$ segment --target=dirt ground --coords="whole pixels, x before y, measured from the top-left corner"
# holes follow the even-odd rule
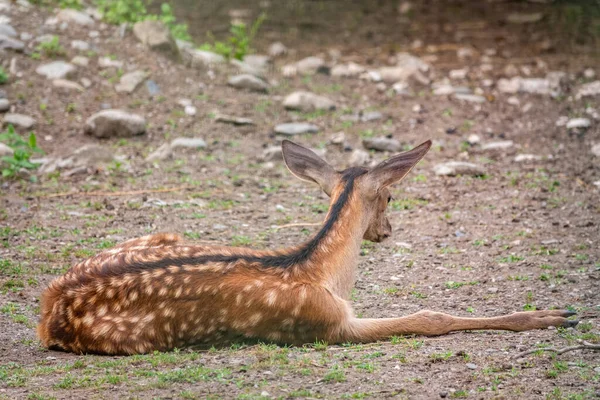
[[[38,181],[4,180],[0,187],[0,399],[120,398],[356,398],[590,399],[600,397],[600,353],[580,350],[557,355],[543,351],[516,359],[519,352],[544,347],[564,348],[582,340],[600,344],[600,242],[599,159],[589,151],[600,139],[600,122],[589,116],[589,108],[600,111],[597,98],[574,99],[575,87],[591,80],[581,74],[588,67],[600,74],[598,38],[587,28],[594,14],[586,11],[574,25],[565,4],[533,4],[525,2],[414,2],[411,12],[402,16],[393,2],[352,2],[343,13],[336,1],[289,2],[278,15],[276,1],[267,10],[269,17],[257,39],[257,51],[264,52],[271,41],[282,40],[293,52],[274,61],[269,94],[258,94],[227,87],[227,67],[210,74],[173,63],[142,48],[130,32],[123,40],[114,36],[115,27],[98,28],[99,39],[91,59],[107,55],[147,71],[161,92],[152,98],[144,85],[130,96],[116,93],[113,86],[117,71],[101,72],[94,62],[77,73],[93,82],[83,93],[60,92],[33,71],[43,61],[11,52],[23,76],[3,85],[17,112],[34,116],[40,147],[50,156],[66,156],[84,144],[102,144],[124,160],[87,174],[38,176]],[[40,294],[47,284],[75,263],[118,242],[150,233],[179,232],[191,240],[265,248],[282,248],[307,239],[318,227],[286,225],[322,222],[328,201],[318,188],[293,178],[280,160],[262,161],[263,148],[281,143],[272,130],[277,123],[306,120],[319,126],[321,132],[293,138],[299,143],[326,151],[325,158],[339,169],[346,168],[351,153],[330,142],[331,137],[342,130],[351,148],[361,148],[364,137],[390,135],[409,147],[431,138],[435,147],[394,191],[389,216],[395,233],[382,244],[365,243],[360,256],[358,279],[352,298],[355,312],[362,317],[393,317],[428,309],[464,316],[492,316],[530,309],[568,308],[578,311],[579,327],[523,332],[462,332],[434,338],[409,337],[371,344],[328,345],[323,342],[291,348],[268,344],[241,344],[224,349],[188,350],[129,357],[83,356],[45,350],[35,336]],[[383,67],[397,50],[429,59],[438,79],[454,68],[471,67],[469,78],[460,84],[482,89],[487,102],[475,104],[432,94],[430,87],[417,87],[412,96],[401,96],[365,80],[336,78],[325,74],[284,78],[278,68],[306,56],[321,54],[333,65],[331,49],[340,50],[340,61]],[[518,105],[507,103],[509,95],[481,85],[482,79],[501,79],[508,64],[516,66],[519,73],[543,78],[548,70],[570,74],[560,97],[517,93]],[[137,138],[98,140],[82,134],[84,120],[103,106],[125,109],[147,117],[148,133]],[[65,32],[43,24],[53,10],[36,7],[10,16],[17,32],[58,34],[70,60],[77,53],[67,45],[74,39],[89,40],[87,28],[71,26]],[[328,113],[287,112],[281,104],[283,96],[300,89],[326,95],[338,103],[336,111]],[[178,137],[204,137],[207,149],[177,153],[175,159],[147,164],[143,159],[166,140]],[[485,176],[435,176],[433,165],[452,160],[470,161],[485,167]],[[577,134],[555,124],[560,116],[591,118],[591,128]],[[542,23],[515,25],[503,22],[507,13],[544,12]],[[492,151],[465,142],[474,133],[485,143],[512,139],[513,147]],[[252,118],[256,125],[240,127],[214,121],[216,113]],[[350,114],[378,110],[385,118],[368,122],[347,120]],[[202,41],[204,14],[189,13],[192,32]],[[219,9],[219,17],[204,26],[218,35],[226,10]],[[179,99],[192,99],[198,115],[184,115]],[[476,54],[468,59],[457,58],[457,48],[472,47]],[[175,13],[184,19],[189,2],[175,3]],[[515,163],[516,154],[535,154],[538,160]],[[305,4],[302,17],[294,17],[292,4]],[[389,153],[371,152],[374,161],[385,160]],[[481,72],[482,56],[493,69]],[[423,46],[411,48],[413,40],[422,40]],[[263,10],[255,5],[252,16]]]

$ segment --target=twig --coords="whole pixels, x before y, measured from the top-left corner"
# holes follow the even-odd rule
[[[291,227],[311,226],[318,226],[322,224],[323,223],[293,223],[291,224],[287,224],[279,226],[274,227],[274,229],[279,229]]]
[[[577,350],[584,349],[595,351],[600,351],[600,345],[596,345],[582,340],[577,340],[580,345],[571,346],[559,349],[553,347],[543,348],[534,349],[522,352],[512,357],[514,359],[521,358],[527,355],[539,352],[554,352],[558,355],[571,351]]]
[[[39,198],[51,198],[72,196],[81,197],[110,196],[120,196],[137,195],[151,193],[162,193],[179,191],[194,188],[188,185],[179,187],[159,189],[137,190],[133,191],[111,192],[98,191],[86,192],[67,192],[51,194],[47,195],[39,196]]]

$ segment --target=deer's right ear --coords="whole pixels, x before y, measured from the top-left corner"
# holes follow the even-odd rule
[[[333,189],[340,179],[338,173],[326,162],[319,157],[312,151],[304,147],[287,140],[282,141],[282,151],[285,164],[292,174],[302,180],[318,183],[325,193],[330,196]]]

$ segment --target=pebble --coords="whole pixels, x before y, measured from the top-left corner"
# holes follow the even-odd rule
[[[505,150],[513,147],[515,143],[511,140],[505,140],[507,141],[502,141],[492,142],[481,145],[481,149],[484,150]]]
[[[331,70],[331,75],[334,77],[356,77],[365,72],[366,68],[358,64],[351,62],[345,64],[339,64],[334,66]]]
[[[79,40],[73,40],[71,43],[71,48],[81,51],[87,51],[90,49],[90,45],[87,42]]]
[[[0,50],[9,49],[7,50],[21,51],[25,48],[25,44],[19,40],[12,38],[12,37],[0,34]]]
[[[481,139],[479,135],[475,134],[470,134],[467,139],[467,142],[471,145],[475,145],[480,143],[481,141]]]
[[[146,162],[150,162],[159,161],[165,160],[171,157],[173,153],[171,147],[169,143],[164,143],[158,148],[153,152],[148,155],[145,159]]]
[[[569,120],[566,124],[566,128],[570,130],[573,129],[581,129],[585,130],[591,126],[591,122],[589,119],[585,118],[574,118]]]
[[[16,128],[20,128],[26,130],[30,129],[35,126],[36,122],[35,119],[27,115],[15,113],[8,113],[4,115],[3,125],[12,125]]]
[[[475,103],[484,103],[486,102],[486,98],[482,96],[478,95],[470,94],[466,94],[456,93],[454,96],[456,99],[468,102]]]
[[[82,92],[85,90],[84,87],[75,82],[63,79],[56,79],[52,81],[52,83],[54,87],[68,90],[72,90]]]
[[[146,120],[141,116],[117,109],[107,109],[99,112],[91,116],[86,122],[84,132],[98,138],[125,137],[129,137],[145,133],[146,129]]]
[[[225,58],[219,54],[208,51],[195,49],[192,46],[191,48],[179,46],[179,48],[184,64],[188,65],[193,68],[200,69],[206,69],[211,68],[217,65],[225,63]],[[177,41],[178,46],[181,41]]]
[[[247,89],[253,91],[262,92],[266,92],[269,88],[269,84],[257,77],[253,75],[247,74],[243,74],[230,77],[228,81],[228,85],[240,89]]]
[[[12,154],[14,153],[14,150],[10,147],[5,144],[1,143],[0,144],[0,157],[13,155]]]
[[[69,157],[49,159],[45,161],[39,171],[43,174],[48,174],[58,170],[70,170],[65,175],[69,176],[74,174],[87,172],[87,168],[96,168],[102,165],[105,165],[115,160],[114,151],[97,144],[88,144],[76,149]]]
[[[309,123],[305,123],[299,122],[301,123],[286,123],[277,125],[274,129],[275,133],[284,135],[289,136],[293,136],[303,134],[312,133],[316,133],[319,131],[319,127],[315,125]]]
[[[71,64],[82,67],[88,67],[89,63],[89,59],[87,57],[81,56],[76,56],[71,60]]]
[[[15,30],[11,25],[7,24],[0,24],[0,35],[3,35],[9,37],[15,37],[17,36],[17,32]]]
[[[79,80],[84,88],[88,88],[91,87],[92,83],[93,82],[89,79],[84,77]]]
[[[452,176],[461,175],[476,176],[480,176],[485,174],[485,170],[480,166],[472,163],[457,161],[448,162],[436,165],[433,169],[435,174],[439,176]]]
[[[254,125],[253,119],[232,116],[220,114],[215,117],[215,121],[218,122],[229,123],[235,125]]]
[[[147,80],[145,84],[146,84],[146,88],[150,96],[155,96],[159,94],[160,92],[160,88],[156,82],[152,80]]]
[[[518,162],[539,161],[543,159],[543,157],[538,155],[530,154],[520,154],[515,157],[514,162]]]
[[[141,84],[146,80],[147,76],[146,72],[141,70],[137,70],[132,72],[125,74],[121,77],[119,83],[115,85],[115,90],[118,92],[131,93],[135,91],[139,86]]]
[[[304,112],[311,112],[317,110],[333,110],[337,107],[334,102],[328,98],[310,92],[302,91],[298,91],[290,94],[283,100],[283,105],[286,109],[297,110]]]
[[[0,112],[5,112],[10,110],[10,102],[8,99],[4,98],[0,98]]]
[[[171,149],[182,148],[189,148],[193,149],[206,148],[207,146],[205,141],[201,138],[191,138],[181,137],[173,140],[170,145]]]
[[[411,78],[422,84],[426,85],[430,83],[429,79],[424,74],[430,70],[430,65],[420,58],[407,53],[398,53],[396,56],[396,65],[391,67],[384,67],[379,69],[378,71],[383,81],[392,84],[399,81],[406,82]]]
[[[114,60],[108,57],[100,57],[98,60],[98,66],[101,68],[116,68],[118,69],[123,68],[124,63],[123,62],[118,60]]]
[[[66,79],[72,76],[76,70],[75,66],[69,63],[62,61],[56,61],[45,64],[43,64],[36,68],[36,73],[44,76],[48,79]]]
[[[269,146],[263,150],[262,157],[262,161],[268,161],[281,160],[283,159],[283,155],[281,150],[281,146]]]
[[[325,67],[325,62],[322,58],[318,57],[311,56],[303,59],[299,61],[295,64],[295,68],[298,74],[303,75],[311,75],[317,73]]]
[[[593,145],[591,149],[592,154],[597,157],[600,157],[600,143],[596,143],[598,144]]]
[[[469,70],[468,68],[464,68],[462,69],[455,69],[450,71],[449,74],[449,78],[452,79],[457,80],[461,80],[466,78]]]
[[[587,79],[593,79],[596,75],[596,73],[594,69],[590,68],[586,68],[583,72],[583,76]]]
[[[396,152],[401,151],[402,147],[401,143],[397,140],[392,138],[382,137],[374,138],[363,139],[362,143],[365,148],[371,150],[381,151]]]
[[[360,149],[357,149],[353,150],[349,158],[348,162],[350,166],[362,166],[366,165],[369,161],[370,159],[370,155],[367,151]]]
[[[173,59],[179,58],[179,49],[168,28],[162,21],[148,20],[144,20],[136,23],[133,27],[133,32],[137,39],[150,49],[161,53]]]
[[[68,9],[63,9],[58,12],[56,16],[56,21],[60,22],[73,23],[84,26],[90,26],[94,24],[94,20],[88,15],[82,12],[72,9],[66,8]]]
[[[196,107],[191,105],[188,105],[184,107],[184,113],[189,116],[193,116],[197,114],[197,109]]]
[[[268,54],[272,57],[279,57],[284,55],[287,54],[288,50],[286,46],[283,43],[279,42],[275,42],[270,45],[268,50]]]
[[[591,82],[581,85],[578,89],[576,95],[576,99],[580,99],[582,97],[586,97],[599,96],[600,94],[600,80],[595,81]]]
[[[236,59],[231,59],[230,63],[239,69],[237,70],[242,74],[249,74],[261,79],[265,79],[268,70],[267,67],[258,67]]]

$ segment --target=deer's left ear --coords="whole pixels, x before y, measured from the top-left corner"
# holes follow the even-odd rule
[[[428,151],[433,143],[429,140],[411,150],[394,156],[382,162],[375,167],[367,174],[366,178],[375,191],[388,186],[403,179],[410,171],[424,156]]]
[[[330,196],[333,189],[339,181],[339,174],[326,162],[319,157],[312,151],[304,147],[287,140],[282,141],[282,151],[285,163],[291,173],[300,179],[317,183],[323,190],[326,194]]]

